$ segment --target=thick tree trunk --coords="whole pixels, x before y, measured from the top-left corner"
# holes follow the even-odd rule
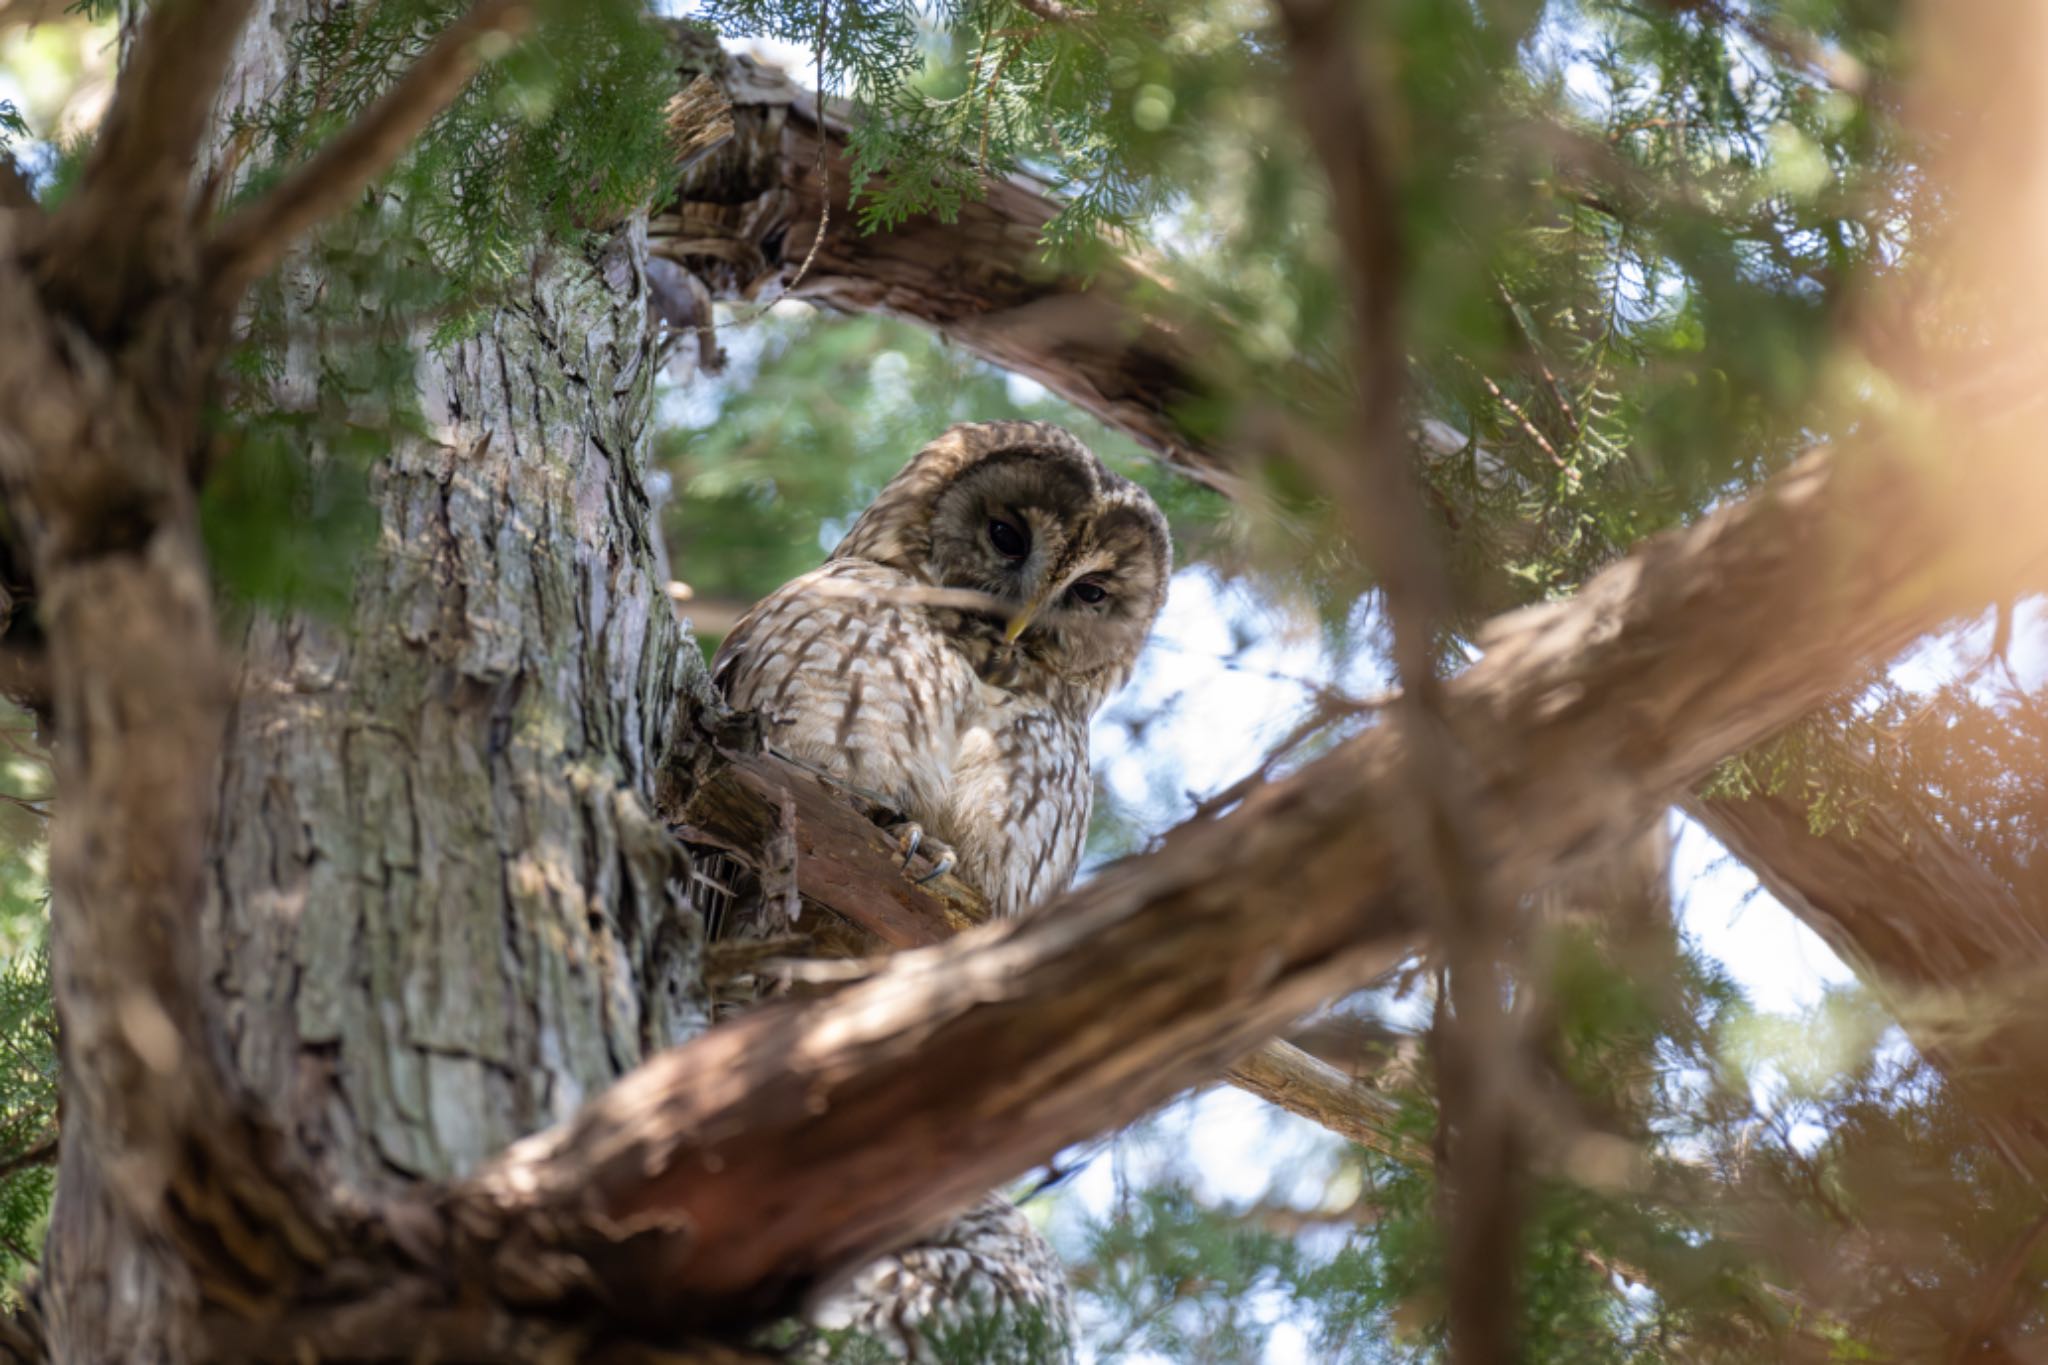
[[[518,1137],[558,1120],[652,1052],[702,1027],[696,916],[686,907],[684,856],[650,816],[654,764],[679,701],[706,686],[704,665],[665,598],[643,465],[653,374],[642,227],[622,226],[595,260],[572,250],[545,255],[480,337],[422,357],[419,376],[434,436],[393,451],[374,478],[383,537],[361,568],[349,620],[257,618],[242,635],[207,871],[205,969],[239,1074],[338,1185],[373,1195],[413,1178],[461,1175]],[[44,1296],[60,1359],[179,1358],[183,1301],[176,1277],[127,1236],[68,1143]],[[308,4],[266,5],[246,32],[227,101],[269,94],[285,79],[283,33]]]

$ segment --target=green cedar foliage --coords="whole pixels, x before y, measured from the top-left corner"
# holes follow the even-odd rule
[[[1855,425],[1863,388],[1834,331],[1866,282],[1908,268],[1927,196],[1884,97],[1905,59],[1892,0],[1389,1],[1358,13],[1404,246],[1400,343],[1424,414],[1452,438],[1424,467],[1459,573],[1461,623],[1565,593],[1644,535],[1741,495],[1811,442]],[[1958,1313],[2025,1241],[2038,1199],[1988,1156],[1961,1108],[1861,991],[1842,991],[1794,1018],[1763,1014],[1683,942],[1629,946],[1567,922],[1531,935],[1532,1043],[1560,1105],[1544,1129],[1615,1137],[1641,1152],[1652,1181],[1624,1183],[1599,1159],[1545,1168],[1517,1230],[1522,1353],[1531,1362],[1951,1358]],[[728,36],[767,35],[820,46],[827,87],[854,98],[864,225],[954,209],[997,172],[1036,173],[1070,200],[1046,245],[1072,256],[1145,242],[1203,365],[1208,398],[1176,416],[1197,436],[1244,432],[1274,420],[1348,431],[1352,390],[1340,260],[1271,14],[1237,0],[1100,4],[1050,20],[1011,0],[834,5],[828,0],[716,0],[699,13]],[[658,113],[672,66],[624,4],[565,9],[542,42],[497,64],[389,182],[252,300],[248,344],[232,359],[207,519],[223,579],[248,599],[338,604],[349,578],[327,547],[367,533],[361,484],[371,458],[421,421],[406,379],[413,348],[465,336],[543,240],[573,251],[663,170]],[[1333,539],[1291,541],[1284,561],[1260,560],[1219,502],[1149,465],[1126,443],[897,323],[788,318],[728,331],[739,364],[725,385],[692,390],[662,447],[678,490],[666,513],[677,570],[703,597],[749,600],[808,567],[910,452],[951,420],[1025,414],[1063,420],[1167,503],[1184,559],[1322,608],[1338,667],[1363,578]],[[1100,1358],[1251,1361],[1284,1319],[1330,1361],[1442,1359],[1444,1302],[1434,1174],[1362,1152],[1333,1151],[1316,1199],[1290,1187],[1251,1209],[1201,1196],[1187,1168],[1156,1172],[1066,1244]],[[1886,782],[1933,798],[1952,831],[2025,886],[2042,840],[2039,781],[2048,730],[2032,700],[1987,665],[1930,697],[1887,681],[1841,701],[1821,720]],[[415,53],[454,4],[382,0],[294,34],[302,82],[246,116],[248,193],[303,159]],[[1852,837],[1867,765],[1847,766],[1797,734],[1724,768],[1727,790],[1810,790],[1816,825]],[[34,1055],[0,1071],[0,1143],[27,1140],[51,1110]],[[2019,1256],[2001,1325],[2042,1330],[2042,1253]],[[1320,526],[1315,485],[1275,444],[1265,482],[1304,525]],[[1426,1145],[1438,1118],[1425,1066],[1383,1078]],[[268,388],[297,342],[319,357],[311,399],[279,413]],[[1138,847],[1172,803],[1114,812],[1097,849]],[[0,988],[0,1012],[36,991],[33,939]],[[32,1012],[7,1034],[42,1046]],[[0,1234],[18,1196],[0,1184]]]
[[[56,1029],[50,989],[47,936],[46,847],[42,836],[51,780],[47,762],[34,742],[31,719],[11,707],[0,708],[0,1300],[4,1300],[18,1278],[34,1264],[54,1184],[54,1140],[57,1117]]]

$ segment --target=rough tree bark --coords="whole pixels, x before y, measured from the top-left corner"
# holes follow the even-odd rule
[[[365,564],[347,621],[258,618],[232,642],[232,694],[206,855],[203,972],[239,1079],[271,1102],[275,1121],[317,1154],[316,1175],[372,1196],[418,1178],[459,1176],[522,1135],[561,1119],[652,1052],[691,1036],[704,1022],[683,854],[649,814],[655,760],[678,705],[706,686],[704,664],[665,599],[644,469],[654,361],[646,298],[644,227],[625,223],[595,258],[569,250],[544,254],[482,334],[445,353],[423,352],[418,374],[434,436],[393,451],[375,475],[382,548]],[[177,1358],[190,1292],[99,1200],[81,1147],[69,1143],[43,1295],[58,1355],[78,1359]],[[316,5],[274,0],[249,23],[227,79],[227,105],[268,97],[288,78],[284,33]],[[292,359],[300,375],[315,361],[322,338],[309,336]]]

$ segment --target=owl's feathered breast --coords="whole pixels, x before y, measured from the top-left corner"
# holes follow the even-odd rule
[[[925,601],[930,583],[901,568],[858,559],[836,559],[786,585],[751,611],[724,641],[713,666],[714,679],[733,704],[760,713],[771,746],[871,795],[957,848],[961,875],[1004,914],[1016,913],[1064,887],[1079,860],[1090,804],[1085,710],[1070,716],[1060,709],[1059,680],[977,617]],[[1023,660],[1003,667],[1006,652]]]

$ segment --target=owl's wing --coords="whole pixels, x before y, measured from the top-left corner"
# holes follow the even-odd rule
[[[926,608],[904,595],[922,585],[903,571],[867,561],[837,560],[794,580],[757,605],[727,636],[713,662],[713,679],[732,704],[761,713],[770,747],[884,798],[906,816],[926,822],[938,812],[950,781],[963,707],[978,684],[965,662],[933,624]]]
[[[941,827],[962,857],[961,877],[981,890],[999,915],[1016,915],[1064,892],[1078,866],[1085,842],[1092,797],[1086,718],[984,689],[980,699],[991,704],[970,714],[962,738],[948,816]]]

